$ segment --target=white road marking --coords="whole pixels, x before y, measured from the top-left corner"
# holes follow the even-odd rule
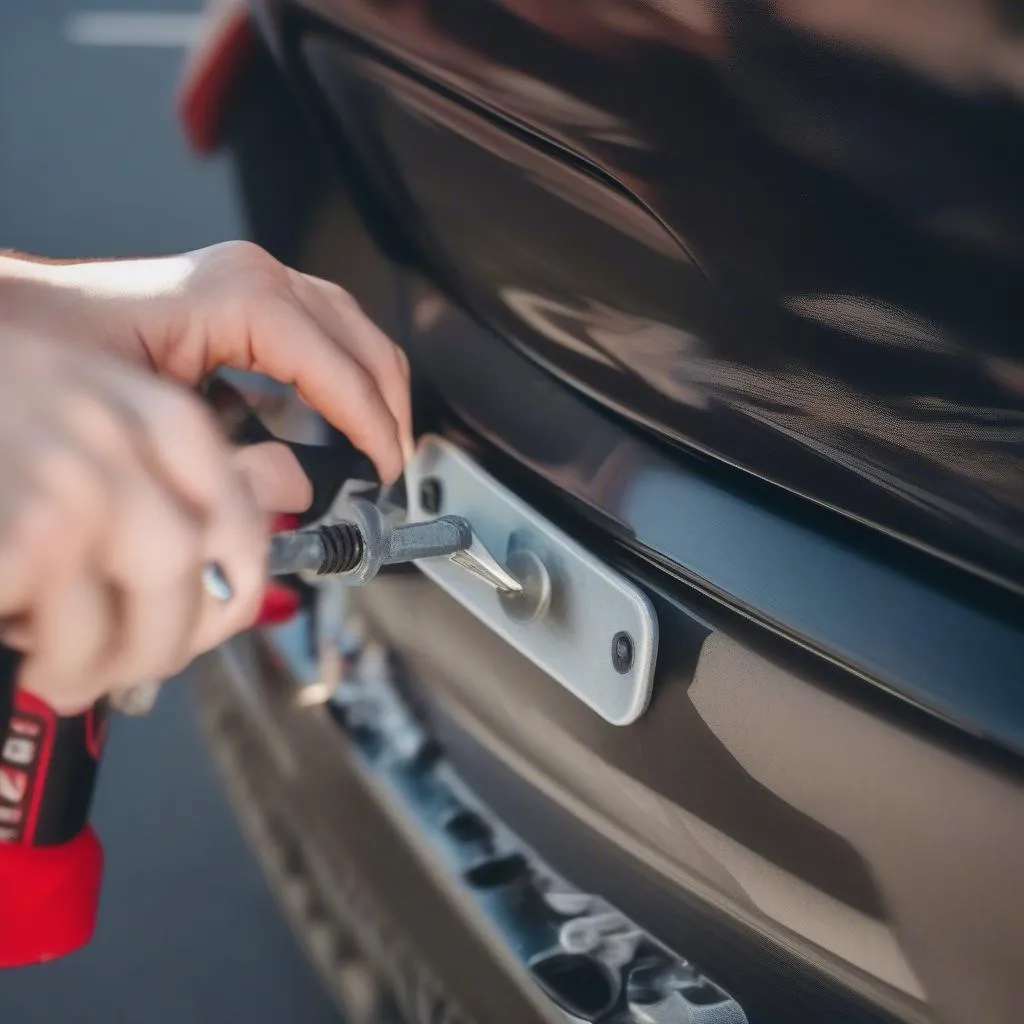
[[[186,48],[192,46],[199,38],[206,21],[206,15],[199,13],[172,13],[87,11],[74,14],[65,23],[65,36],[72,45],[107,47],[137,47]]]

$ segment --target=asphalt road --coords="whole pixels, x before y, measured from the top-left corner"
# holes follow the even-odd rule
[[[212,1024],[216,1022],[338,1024],[337,1018],[279,915],[259,870],[244,844],[198,733],[185,686],[168,687],[149,719],[115,722],[103,767],[94,818],[107,852],[107,872],[97,936],[88,948],[64,961],[0,975],[0,1019],[5,1024],[111,1024]],[[69,42],[70,18],[88,7],[82,0],[32,0],[0,4],[0,246],[53,256],[150,254],[192,248],[240,234],[228,168],[219,162],[198,163],[185,151],[172,113],[172,95],[183,53],[173,46],[82,46]],[[108,0],[97,8],[189,12],[199,0]]]

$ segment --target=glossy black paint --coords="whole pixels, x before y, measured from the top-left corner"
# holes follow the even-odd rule
[[[680,315],[701,299],[698,278],[674,278],[658,261],[677,252],[660,227],[629,204],[610,207],[609,189],[522,139],[472,115],[388,65],[320,31],[300,31],[291,39],[292,53],[330,109],[341,116],[348,144],[355,147],[374,181],[429,259],[425,270],[453,286],[458,305],[429,294],[411,312],[409,344],[447,406],[482,435],[584,505],[603,528],[614,523],[646,557],[874,682],[972,732],[1016,750],[1024,750],[1024,701],[1019,683],[1024,656],[1021,603],[975,585],[961,572],[936,573],[930,562],[842,517],[815,517],[808,503],[778,501],[785,492],[744,488],[745,477],[686,452],[644,445],[576,400],[548,374],[528,364],[500,339],[513,339],[534,355],[539,351],[502,317],[497,299],[503,295],[535,324],[543,310],[558,324],[548,328],[579,363],[596,363],[568,333],[568,306],[501,283],[515,261],[538,282],[587,277],[592,292],[642,303],[670,293]],[[609,378],[591,395],[629,415],[628,375],[602,355]],[[632,366],[677,332],[643,337]],[[589,216],[594,209],[613,210],[622,233],[613,247],[608,222]],[[603,335],[607,342],[638,340],[620,320]],[[432,213],[448,246],[442,251],[423,222]],[[485,192],[495,204],[485,217],[473,197]],[[556,370],[565,365],[550,355],[543,364]],[[447,168],[462,176],[452,186]],[[466,311],[488,322],[484,330]]]
[[[912,573],[895,544],[878,548],[864,543],[866,531],[840,521],[832,531],[818,528],[758,494],[725,484],[697,460],[673,459],[604,416],[495,339],[488,337],[456,309],[439,301],[430,327],[412,330],[411,350],[459,421],[546,484],[563,502],[568,498],[585,508],[602,533],[619,534],[619,543],[660,568],[714,595],[719,601],[825,655],[875,684],[974,733],[1024,753],[1024,695],[1020,683],[1024,654],[1024,625],[1013,617],[1014,605],[1001,617],[956,592],[956,581]]]
[[[373,64],[388,104],[367,103],[395,182],[406,190],[405,223],[463,301],[565,378],[658,432],[1018,586],[1024,586],[1024,305],[1024,131],[1021,47],[1013,4],[919,2],[915,5],[703,0],[675,3],[563,0],[308,0],[306,6],[436,81],[431,94]]]

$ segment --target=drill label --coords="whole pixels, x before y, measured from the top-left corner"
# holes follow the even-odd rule
[[[16,710],[11,716],[8,734],[0,751],[0,841],[18,841],[22,838],[29,813],[45,726],[43,720]]]

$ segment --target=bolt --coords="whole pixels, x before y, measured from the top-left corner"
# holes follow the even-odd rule
[[[442,505],[443,491],[441,481],[435,477],[427,477],[420,484],[420,504],[423,510],[429,514],[436,515],[440,513]]]
[[[628,632],[620,631],[612,638],[611,653],[613,668],[620,674],[625,674],[632,668],[634,657],[634,645],[632,637]]]

